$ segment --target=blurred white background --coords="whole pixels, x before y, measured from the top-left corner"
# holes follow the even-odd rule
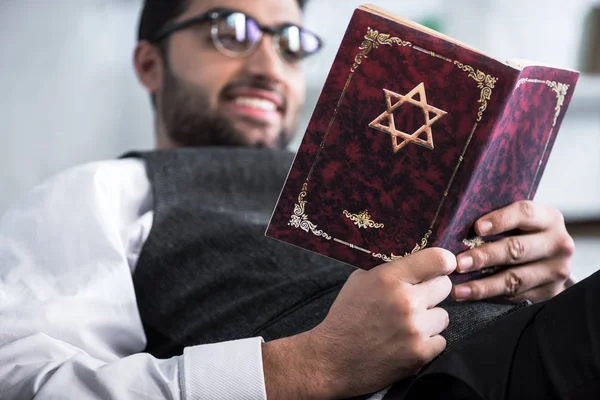
[[[48,177],[70,166],[89,161],[116,157],[131,149],[147,149],[153,146],[152,114],[147,96],[138,84],[132,68],[132,55],[141,0],[0,0],[0,169],[0,214],[24,192]],[[504,0],[373,0],[372,2],[406,18],[422,22],[431,21],[443,32],[500,59],[524,58],[571,69],[580,69],[584,21],[591,8],[600,4],[597,0]],[[593,225],[589,233],[577,237],[576,274],[582,278],[600,266],[600,114],[600,77],[584,74],[580,81],[536,198],[559,208],[569,221]],[[308,100],[297,143],[300,139],[354,8],[365,2],[352,0],[310,0],[306,15],[306,25],[323,36],[327,44],[326,50],[309,64]]]

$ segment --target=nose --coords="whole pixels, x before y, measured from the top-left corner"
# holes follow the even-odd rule
[[[270,35],[264,35],[254,52],[247,58],[245,68],[250,74],[261,77],[275,84],[280,84],[284,78],[284,62],[278,53],[273,41],[275,38]]]

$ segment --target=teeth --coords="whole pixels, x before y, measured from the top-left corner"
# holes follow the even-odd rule
[[[238,97],[233,101],[237,104],[250,107],[256,108],[265,111],[276,111],[277,107],[273,102],[265,99],[260,98],[246,97]]]

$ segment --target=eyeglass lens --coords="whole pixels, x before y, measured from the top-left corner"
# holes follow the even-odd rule
[[[262,37],[263,33],[258,23],[251,18],[242,13],[234,12],[222,18],[218,18],[214,23],[213,28],[216,38],[226,50],[242,55],[248,53],[259,42]],[[280,29],[277,36],[279,49],[284,59],[291,62],[298,61],[306,56],[310,55],[319,50],[320,44],[319,40],[315,35],[296,26],[290,25]]]

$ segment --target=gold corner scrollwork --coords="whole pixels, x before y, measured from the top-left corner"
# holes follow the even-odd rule
[[[381,259],[386,262],[391,262],[405,257],[415,253],[424,249],[428,245],[428,241],[433,231],[429,230],[421,240],[421,242],[416,244],[414,248],[410,252],[406,252],[403,256],[398,256],[393,254],[393,253],[389,256],[382,254],[377,253],[373,253],[372,256],[376,258]]]
[[[557,104],[555,107],[555,113],[553,121],[553,127],[555,127],[559,116],[563,106],[565,98],[568,92],[570,85],[553,81],[527,78],[522,78],[516,83],[515,89],[519,89],[522,84],[527,83],[541,83],[546,85],[550,88],[556,93],[557,97]]]
[[[358,226],[358,228],[362,228],[366,229],[370,228],[379,229],[384,227],[384,223],[377,223],[371,219],[371,217],[367,209],[358,214],[353,214],[344,209],[343,213],[347,218],[354,222],[354,225]]]
[[[307,201],[304,200],[307,194],[308,184],[304,183],[302,190],[298,197],[298,203],[294,205],[294,212],[289,223],[290,226],[301,229],[306,232],[310,232],[317,236],[323,237],[329,241],[333,238],[322,230],[317,229],[317,225],[311,222],[305,212],[305,208]]]
[[[478,115],[477,122],[481,121],[484,113],[487,109],[488,105],[488,101],[490,101],[493,90],[498,79],[494,77],[479,70],[476,71],[473,67],[464,64],[456,60],[454,63],[462,70],[469,73],[469,77],[473,78],[478,84],[478,86],[481,90],[480,98],[477,103],[482,103],[478,111]]]
[[[472,249],[483,246],[486,243],[481,236],[477,236],[471,239],[463,239],[463,244],[469,248],[470,249]]]
[[[363,58],[367,57],[368,53],[374,48],[378,48],[381,45],[386,45],[390,46],[395,43],[396,45],[412,47],[412,44],[397,37],[393,37],[389,34],[382,33],[369,27],[367,33],[364,37],[365,40],[362,42],[359,48],[360,52],[355,57],[355,61],[350,71],[354,73],[361,63]]]
[[[376,253],[378,254],[373,253],[372,256],[375,258],[381,259],[386,262],[391,262],[402,258],[405,256],[397,256],[392,253],[391,256],[388,256],[384,254],[382,254]]]
[[[552,81],[547,81],[546,83],[557,95],[557,104],[555,108],[555,114],[553,122],[553,126],[556,126],[557,121],[561,111],[562,107],[564,104],[564,100],[568,92],[569,86],[568,84],[560,83]]]

